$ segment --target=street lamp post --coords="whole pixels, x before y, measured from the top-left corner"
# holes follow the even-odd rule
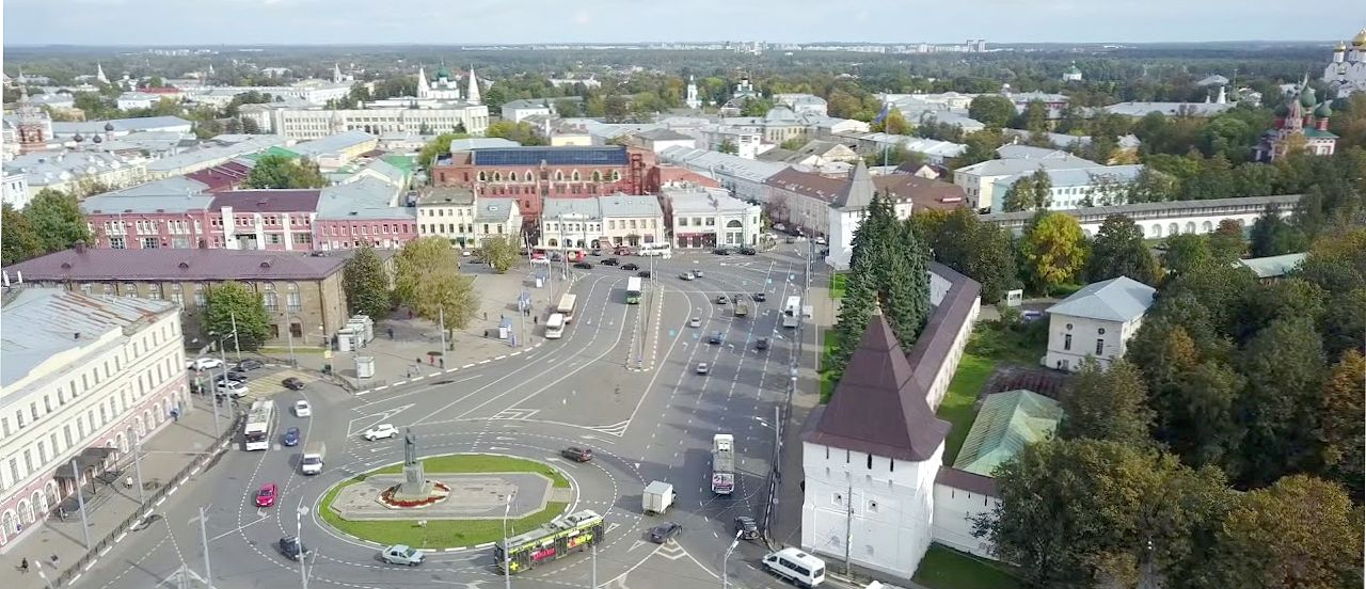
[[[297,528],[296,537],[298,542],[301,585],[301,589],[307,589],[308,585],[308,580],[305,563],[304,545],[302,537],[302,517],[307,513],[308,508],[303,505],[303,498],[301,497],[296,511],[297,519]]]
[[[510,568],[510,554],[508,550],[508,521],[510,514],[511,503],[515,497],[515,492],[508,494],[505,509],[505,514],[503,520],[503,551],[505,586],[506,589],[510,589],[511,585]]]
[[[205,580],[210,589],[213,584],[211,571],[210,554],[208,548],[208,541],[206,527],[206,523],[205,506],[199,506],[199,521],[201,532],[201,537],[204,551],[205,567]]]
[[[722,589],[728,589],[728,559],[737,546],[739,542],[743,530],[739,530],[730,544],[723,557]]]
[[[85,504],[83,496],[82,484],[80,480],[80,471],[75,458],[73,458],[70,464],[77,493],[78,504],[81,521],[81,528],[83,533],[84,545],[88,551],[90,547],[89,526],[87,519]]]
[[[134,441],[134,456],[135,472],[138,486],[139,504],[145,503],[144,488],[142,475],[140,467],[140,456],[142,452],[141,441],[141,434]]]

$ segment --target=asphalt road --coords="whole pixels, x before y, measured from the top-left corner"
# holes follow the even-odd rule
[[[488,548],[431,554],[421,568],[391,567],[377,561],[375,546],[335,534],[316,517],[315,505],[328,487],[359,472],[403,460],[401,441],[364,442],[358,434],[378,422],[414,427],[421,455],[478,451],[552,461],[574,481],[576,492],[571,510],[592,509],[603,514],[610,528],[595,558],[587,554],[571,556],[513,577],[511,585],[522,587],[603,586],[626,588],[718,586],[735,515],[762,516],[773,444],[773,409],[784,400],[796,346],[778,320],[785,297],[802,293],[805,243],[756,256],[676,255],[672,260],[657,260],[641,305],[624,304],[628,272],[600,265],[591,270],[571,270],[580,307],[562,339],[551,340],[534,351],[404,386],[356,397],[320,381],[301,392],[280,392],[278,435],[293,425],[301,428],[305,442],[324,440],[329,453],[324,474],[305,478],[297,470],[300,449],[275,446],[264,452],[234,450],[156,509],[164,517],[120,543],[80,580],[83,585],[112,588],[157,587],[178,573],[204,577],[205,555],[198,516],[202,506],[214,587],[227,589],[302,586],[300,566],[281,557],[274,546],[281,536],[299,534],[316,555],[307,570],[307,583],[316,587],[410,587],[440,585],[493,588],[503,583]],[[716,433],[735,434],[739,480],[733,496],[715,496],[709,489],[711,438]],[[739,587],[781,587],[786,585],[756,568],[766,550],[761,543],[741,541],[728,563],[730,584]],[[665,516],[643,516],[640,491],[651,479],[672,482],[678,495],[673,509]],[[754,304],[748,318],[733,317],[733,306],[713,303],[715,296],[765,292],[768,302]],[[673,542],[660,546],[642,540],[648,528],[664,521],[681,522],[684,532]],[[253,503],[254,492],[265,482],[279,483],[282,498],[276,507],[258,510]],[[592,447],[595,460],[580,465],[559,459],[558,450],[569,445]],[[287,409],[297,397],[313,403],[313,418],[295,418]],[[683,282],[677,275],[688,269],[703,269],[705,277]],[[723,333],[723,344],[708,344],[705,335]],[[768,351],[754,348],[759,337],[772,339]],[[695,374],[699,361],[711,365],[710,374]],[[703,319],[701,328],[687,327],[691,316]],[[629,258],[648,269],[649,259]]]

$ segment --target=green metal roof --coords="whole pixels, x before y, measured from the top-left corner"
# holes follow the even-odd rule
[[[1304,135],[1309,138],[1314,138],[1335,139],[1340,137],[1331,132],[1317,129],[1315,128],[1304,128]]]
[[[380,157],[385,162],[401,170],[408,176],[412,176],[413,172],[416,167],[417,156],[413,155],[387,154]]]
[[[300,154],[285,148],[277,146],[273,146],[262,151],[244,157],[253,161],[256,161],[265,156],[281,156],[289,158],[299,158]]]
[[[1027,445],[1050,438],[1064,413],[1057,401],[1026,390],[1013,390],[987,396],[955,461],[954,468],[985,476],[991,476],[998,465],[1014,457]]]

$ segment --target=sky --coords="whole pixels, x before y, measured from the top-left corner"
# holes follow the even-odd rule
[[[844,41],[882,43],[950,43],[976,37],[998,42],[1179,42],[1261,40],[1329,41],[1349,39],[1366,24],[1366,0],[1337,0],[1321,10],[1285,0],[499,0],[404,0],[400,2],[368,0],[3,0],[4,45],[238,45],[618,43],[633,42],[759,40],[771,42]],[[1332,13],[1332,19],[1314,18],[1317,12]]]

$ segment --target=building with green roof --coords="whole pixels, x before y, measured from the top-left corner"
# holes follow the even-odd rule
[[[1051,438],[1064,413],[1057,401],[1024,389],[992,394],[987,396],[953,465],[955,469],[990,477],[998,465],[1014,457],[1027,445]]]

